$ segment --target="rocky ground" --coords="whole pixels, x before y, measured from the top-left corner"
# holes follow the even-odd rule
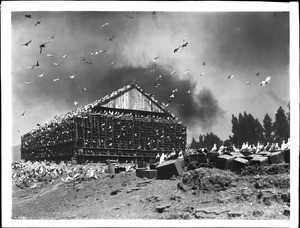
[[[13,219],[50,219],[54,220],[67,219],[187,219],[226,219],[289,220],[290,192],[290,178],[288,165],[283,164],[273,165],[265,169],[257,168],[247,169],[241,174],[236,174],[228,170],[226,171],[213,168],[200,168],[185,172],[180,176],[166,180],[150,179],[136,177],[135,170],[113,174],[104,173],[100,163],[94,163],[86,165],[76,165],[77,170],[96,170],[97,176],[90,174],[81,177],[77,173],[76,177],[66,181],[66,177],[62,178],[57,175],[47,182],[39,180],[34,183],[25,184],[15,177],[19,176],[14,173],[12,213]]]

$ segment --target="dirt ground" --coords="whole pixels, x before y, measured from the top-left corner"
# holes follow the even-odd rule
[[[150,179],[136,177],[135,171],[112,174],[102,173],[98,178],[79,182],[74,181],[64,182],[59,178],[52,182],[36,188],[20,188],[13,182],[13,209],[12,213],[13,219],[49,219],[53,220],[82,219],[206,219],[211,219],[284,220],[289,220],[290,192],[290,178],[289,171],[265,173],[258,172],[254,175],[239,175],[229,171],[220,170],[215,168],[198,168],[184,173],[180,176],[166,180]],[[97,163],[92,165],[97,166]]]

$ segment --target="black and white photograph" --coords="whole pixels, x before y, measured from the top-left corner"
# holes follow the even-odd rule
[[[94,226],[224,226],[297,227],[299,176],[299,26],[298,3],[194,2],[87,2],[3,2],[1,9],[1,23],[2,145],[2,208],[6,226],[71,226],[75,227]]]

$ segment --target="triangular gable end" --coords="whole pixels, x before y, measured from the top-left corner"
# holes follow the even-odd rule
[[[139,110],[141,111],[156,112],[162,113],[166,111],[147,95],[144,92],[134,85],[132,85],[129,89],[122,92],[113,97],[106,103],[102,103],[101,106],[104,107],[120,109]]]

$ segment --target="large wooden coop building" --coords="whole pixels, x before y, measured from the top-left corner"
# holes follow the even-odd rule
[[[85,159],[92,160],[104,160],[109,159],[132,160],[144,158],[145,161],[155,157],[158,152],[168,153],[174,151],[184,150],[186,146],[186,127],[172,114],[159,105],[157,101],[152,97],[144,92],[140,87],[135,84],[130,84],[106,96],[101,99],[55,118],[51,121],[29,132],[21,137],[21,158],[27,160],[69,160],[74,157],[80,161]]]

